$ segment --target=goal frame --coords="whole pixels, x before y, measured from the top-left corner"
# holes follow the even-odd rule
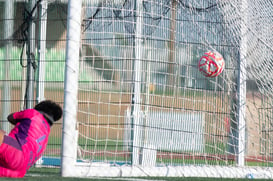
[[[138,131],[138,124],[140,120],[140,79],[141,63],[140,59],[141,55],[141,38],[136,38],[135,45],[137,47],[134,51],[134,55],[136,60],[134,68],[135,76],[133,104],[131,108],[132,114],[132,120],[134,127],[131,136],[134,144],[138,145],[132,149],[132,165],[117,166],[104,163],[89,163],[77,162],[76,153],[77,155],[77,130],[76,126],[77,112],[77,93],[78,79],[79,55],[81,24],[81,8],[82,0],[70,0],[68,6],[67,44],[66,49],[65,85],[64,110],[63,134],[62,155],[62,176],[67,177],[134,177],[138,176],[177,177],[205,177],[228,178],[244,178],[249,175],[252,175],[256,178],[273,178],[273,168],[263,169],[259,167],[251,167],[245,166],[245,149],[246,143],[245,139],[246,127],[245,119],[246,87],[246,44],[244,38],[241,39],[240,46],[240,69],[238,79],[238,94],[239,98],[237,103],[239,108],[238,113],[238,146],[237,166],[195,166],[187,165],[183,166],[151,167],[141,166],[140,161],[139,148],[140,144],[136,135]],[[141,16],[136,16],[136,30],[136,37],[141,37]],[[140,5],[142,1],[138,0],[136,4],[136,12],[141,13]],[[247,0],[242,0],[242,13],[247,7]],[[245,34],[246,30],[244,23],[242,23],[241,34]],[[244,14],[242,14],[242,20],[245,21]],[[105,172],[101,172],[102,168]]]
[[[62,142],[61,173],[62,176],[72,176],[74,169],[74,164],[76,164],[77,144],[77,130],[76,126],[77,116],[77,102],[78,89],[79,63],[79,49],[80,45],[81,25],[81,18],[82,0],[70,0],[68,4],[67,27],[67,32],[66,55],[64,93],[63,123]]]

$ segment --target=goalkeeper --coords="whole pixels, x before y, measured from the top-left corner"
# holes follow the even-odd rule
[[[46,100],[39,103],[32,109],[28,109],[18,112],[13,113],[8,116],[8,121],[15,126],[7,136],[4,131],[0,129],[0,177],[24,177],[27,171],[42,155],[47,145],[50,128],[55,121],[59,120],[62,116],[62,108],[58,104],[50,100]]]

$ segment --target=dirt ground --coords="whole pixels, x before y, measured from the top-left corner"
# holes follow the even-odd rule
[[[131,94],[118,92],[104,93],[97,91],[79,91],[79,102],[78,106],[79,110],[78,115],[78,123],[77,125],[82,135],[94,139],[122,140],[124,135],[125,117],[126,110],[131,108]],[[186,97],[174,97],[167,95],[163,96],[154,94],[149,96],[145,95],[142,96],[142,105],[140,106],[143,111],[169,111],[173,112],[177,111],[188,112],[192,112],[203,111],[206,115],[204,132],[206,136],[206,139],[217,141],[226,141],[225,138],[228,134],[231,119],[229,115],[230,108],[227,103],[228,103],[230,98],[219,94],[217,98],[209,96],[195,96],[189,95]],[[247,155],[252,156],[271,155],[271,136],[270,131],[265,131],[271,129],[271,125],[267,116],[272,112],[271,109],[261,109],[264,108],[265,99],[257,96],[247,95],[246,114],[246,119],[247,133],[246,137]],[[20,89],[13,89],[11,96],[11,112],[19,110],[22,102]],[[50,89],[45,92],[45,98],[57,101],[62,105],[63,101],[63,91],[60,89],[53,88],[55,89]],[[52,128],[52,137],[61,137],[62,127],[62,120]],[[3,100],[1,97],[2,103],[0,106],[2,111]],[[61,144],[60,143],[59,139],[56,144],[57,145]]]

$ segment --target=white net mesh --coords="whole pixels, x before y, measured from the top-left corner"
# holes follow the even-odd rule
[[[83,8],[83,26],[80,69],[82,75],[79,79],[78,98],[78,159],[90,164],[103,163],[121,167],[125,165],[150,166],[154,167],[163,166],[175,166],[177,169],[184,165],[199,166],[243,166],[238,160],[243,158],[245,166],[252,166],[268,168],[272,166],[272,75],[272,47],[273,5],[272,1],[242,0],[155,0],[136,1],[132,0],[107,1],[85,1]],[[218,76],[214,78],[205,78],[198,70],[197,65],[201,56],[208,50],[215,50],[222,54],[225,60],[225,70]],[[211,169],[216,174],[223,174],[221,170]],[[225,173],[230,178],[238,175]],[[236,170],[242,174],[249,173]],[[98,175],[103,174],[102,169]]]

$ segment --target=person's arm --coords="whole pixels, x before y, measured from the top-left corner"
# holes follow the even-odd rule
[[[15,113],[11,113],[7,118],[10,123],[14,125],[17,125],[15,124],[19,121],[15,119],[14,120],[13,114]]]

